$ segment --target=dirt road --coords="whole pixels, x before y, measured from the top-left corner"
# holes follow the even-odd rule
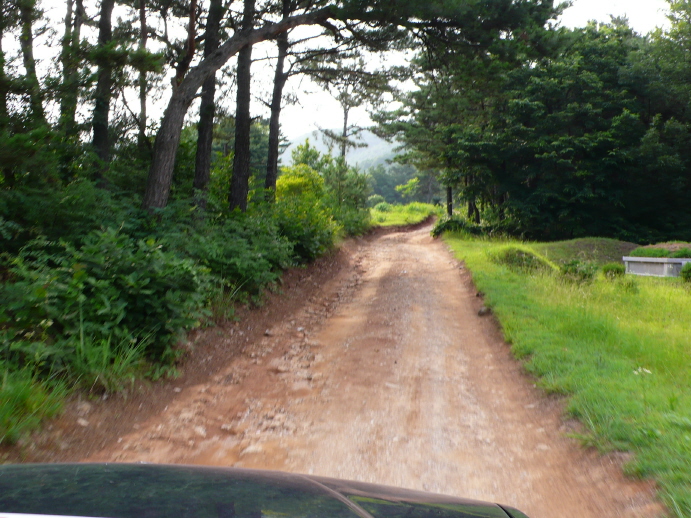
[[[619,457],[586,452],[565,435],[577,425],[563,421],[560,401],[542,395],[510,354],[491,316],[478,317],[480,304],[468,274],[439,241],[431,240],[428,226],[410,232],[389,233],[349,244],[348,265],[305,301],[294,301],[300,309],[259,334],[262,338],[246,344],[243,353],[205,382],[178,388],[161,414],[155,415],[86,460],[174,462],[275,469],[374,482],[499,502],[518,507],[533,518],[564,517],[662,517],[662,509],[655,501],[649,484],[624,480]],[[231,327],[226,336],[243,332]]]

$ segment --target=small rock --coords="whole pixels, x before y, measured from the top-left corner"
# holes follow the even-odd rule
[[[80,426],[84,427],[88,427],[89,426],[89,422],[86,419],[80,418],[78,419],[77,420],[77,424]]]
[[[480,316],[485,316],[491,313],[491,309],[485,306],[482,306],[478,312],[479,317]]]
[[[89,414],[92,409],[92,405],[90,403],[82,401],[78,403],[77,407],[77,411],[79,415],[83,416]]]
[[[264,333],[265,336],[269,337],[273,336],[273,333],[269,330],[267,329]]]
[[[182,390],[180,387],[176,387],[172,390],[176,393],[180,393]]]
[[[480,291],[476,292],[476,297],[484,297],[484,293]]]
[[[194,429],[195,434],[201,437],[205,438],[207,435],[207,431],[205,427],[203,426],[195,426]]]

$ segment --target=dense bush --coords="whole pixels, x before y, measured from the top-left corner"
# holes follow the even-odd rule
[[[456,215],[449,217],[448,216],[438,221],[432,231],[432,236],[436,238],[447,232],[465,232],[472,235],[482,235],[484,232],[481,226],[468,222],[466,219]]]
[[[507,246],[494,251],[490,254],[490,258],[496,263],[506,266],[512,269],[533,273],[540,272],[553,272],[556,268],[551,262],[544,257],[530,249],[525,247],[515,246]]]
[[[374,206],[374,210],[378,212],[390,212],[392,209],[392,205],[386,202],[380,202]]]
[[[267,215],[255,214],[250,215],[237,213],[216,222],[201,222],[179,225],[165,234],[162,238],[163,242],[181,255],[193,260],[198,264],[208,267],[212,274],[221,279],[229,286],[238,287],[251,294],[256,294],[266,286],[279,278],[283,269],[293,263],[293,245],[286,236],[280,235],[279,226],[276,221]]]
[[[370,208],[377,206],[377,205],[386,201],[384,197],[383,196],[378,194],[374,194],[374,195],[369,196],[367,200],[367,207]]]
[[[594,279],[598,269],[596,265],[590,262],[575,259],[560,265],[560,271],[562,278],[572,282],[581,283],[590,282]]]
[[[681,279],[685,282],[690,283],[691,283],[691,263],[686,263],[682,268],[680,274]]]
[[[608,263],[602,266],[602,270],[603,274],[606,279],[611,280],[624,276],[626,272],[626,269],[624,265],[620,263]]]
[[[212,292],[213,280],[207,270],[164,249],[155,240],[135,241],[113,228],[90,233],[79,248],[69,243],[33,241],[8,266],[10,281],[0,286],[0,358],[11,365],[32,366],[44,372],[68,369],[79,343],[108,340],[115,347],[123,347],[148,337],[144,354],[154,362],[170,359],[172,348],[181,331],[195,326],[204,315],[204,308]]]

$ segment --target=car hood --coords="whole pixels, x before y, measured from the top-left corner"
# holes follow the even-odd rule
[[[119,518],[402,518],[526,518],[522,513],[493,504],[383,486],[318,477],[257,470],[171,465],[139,464],[23,464],[0,466],[0,518],[14,514]]]

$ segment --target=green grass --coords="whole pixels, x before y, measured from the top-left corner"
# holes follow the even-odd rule
[[[600,265],[610,262],[622,262],[622,257],[628,254],[639,245],[606,238],[582,238],[566,241],[543,243],[537,243],[531,244],[532,248],[552,261],[556,263],[563,263],[575,259],[594,262]]]
[[[381,203],[371,209],[371,220],[373,225],[382,227],[412,225],[419,223],[434,215],[441,216],[443,209],[442,207],[424,203],[415,202],[405,205],[394,205],[386,203]]]
[[[472,271],[477,287],[486,294],[485,302],[496,314],[515,355],[523,360],[528,371],[538,377],[540,386],[549,393],[564,394],[567,398],[567,412],[585,424],[587,434],[579,438],[587,445],[593,445],[604,451],[617,450],[634,452],[634,459],[626,466],[627,474],[652,478],[658,482],[662,499],[677,516],[691,517],[691,332],[691,289],[678,279],[663,279],[626,276],[608,281],[601,273],[590,283],[573,283],[554,273],[513,269],[489,259],[500,248],[517,243],[462,239],[458,236],[446,236],[447,242]],[[563,243],[526,245],[557,262],[580,255],[579,243],[584,245],[582,259],[601,263],[613,260],[629,245],[608,240],[580,240]]]

